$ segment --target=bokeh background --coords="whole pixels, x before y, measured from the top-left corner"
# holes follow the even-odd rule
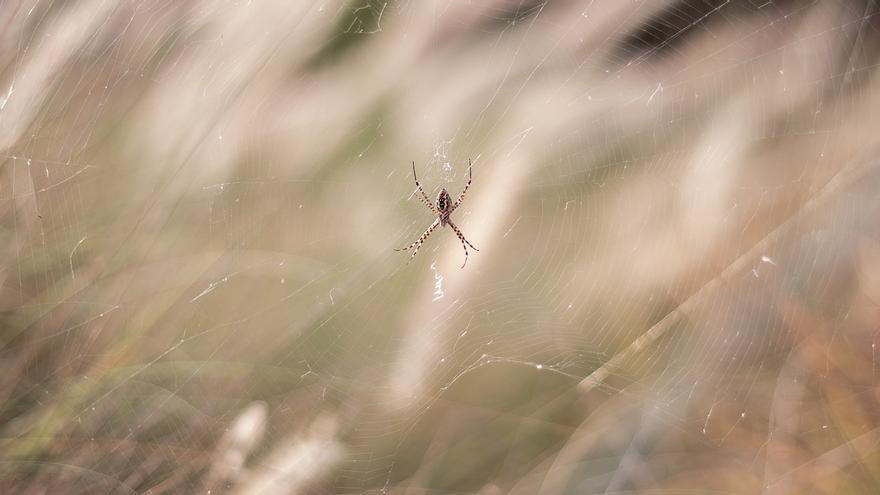
[[[0,19],[0,491],[7,493],[589,494],[593,493],[880,494],[880,393],[876,344],[880,341],[880,80],[880,8],[875,1],[742,0],[574,1],[449,0],[255,1],[1,0]],[[434,219],[413,193],[412,160],[429,195],[444,187],[456,196],[467,180],[467,159],[473,159],[474,184],[453,218],[476,248],[462,270],[463,250],[450,229],[437,229],[414,259],[393,250],[416,239]]]

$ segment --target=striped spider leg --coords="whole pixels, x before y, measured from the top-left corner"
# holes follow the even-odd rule
[[[472,181],[472,166],[470,158],[469,161],[469,179],[460,195],[456,201],[452,204],[450,196],[445,188],[439,192],[435,204],[432,204],[417,179],[415,168],[415,164],[413,161],[413,170],[414,180],[422,202],[438,217],[419,238],[407,247],[394,250],[403,251],[413,249],[410,260],[415,256],[422,244],[439,225],[443,227],[449,225],[460,240],[465,254],[465,259],[461,268],[464,268],[468,259],[468,252],[467,247],[469,246],[476,251],[479,251],[464,236],[457,226],[451,221],[450,216],[453,211],[460,206]]]
[[[460,206],[464,199],[470,185],[472,181],[472,164],[469,158],[469,178],[458,198],[452,206],[450,212],[453,212]]]

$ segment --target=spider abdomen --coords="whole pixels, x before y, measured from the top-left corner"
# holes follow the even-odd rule
[[[436,205],[439,212],[446,212],[449,208],[449,199],[447,191],[445,189],[440,191],[437,198]]]

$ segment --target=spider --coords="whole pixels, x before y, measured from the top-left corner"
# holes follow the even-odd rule
[[[422,244],[430,235],[438,225],[444,227],[448,224],[454,231],[457,236],[460,240],[465,253],[465,260],[461,268],[463,269],[467,263],[468,255],[467,245],[476,251],[479,251],[464,236],[455,224],[451,221],[450,216],[461,204],[472,181],[472,166],[470,158],[469,160],[469,179],[457,200],[453,203],[450,203],[450,196],[445,188],[438,193],[436,201],[436,205],[431,203],[428,197],[416,177],[415,162],[413,162],[413,173],[416,186],[423,202],[437,217],[437,218],[419,238],[411,244],[405,248],[395,249],[395,251],[406,251],[414,248],[410,260],[414,258]]]

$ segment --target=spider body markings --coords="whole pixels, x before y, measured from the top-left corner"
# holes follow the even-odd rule
[[[449,225],[453,230],[461,242],[465,255],[465,260],[461,268],[463,269],[467,262],[468,258],[468,252],[467,247],[469,246],[476,251],[479,251],[464,236],[458,228],[451,220],[450,216],[461,204],[472,181],[472,166],[470,158],[469,161],[469,178],[457,200],[453,203],[449,194],[445,188],[440,191],[437,196],[436,202],[432,203],[423,189],[417,178],[415,168],[415,162],[413,162],[413,170],[414,180],[422,201],[437,217],[424,233],[415,241],[405,248],[395,249],[397,251],[405,251],[413,249],[410,260],[416,255],[422,244],[438,226],[444,227]]]

